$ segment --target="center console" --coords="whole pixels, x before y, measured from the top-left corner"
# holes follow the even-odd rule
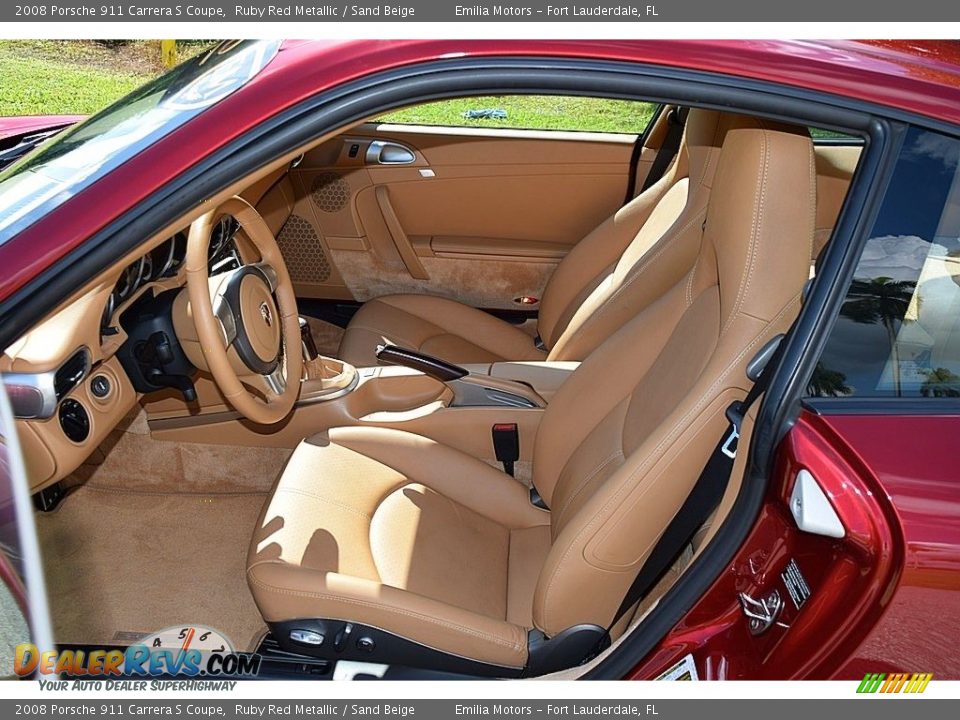
[[[170,405],[152,403],[149,407],[151,431],[156,439],[294,448],[304,438],[341,426],[365,426],[406,430],[451,446],[480,459],[496,461],[491,431],[496,426],[515,425],[519,444],[518,461],[531,459],[535,436],[544,411],[555,392],[580,364],[573,362],[504,362],[458,366],[418,352],[388,345],[380,349],[377,366],[357,368],[340,360],[315,354],[304,339],[305,367],[299,399],[290,416],[277,426],[259,426],[242,418],[224,404],[208,405],[202,402],[203,410],[186,414]],[[205,395],[203,382],[197,381],[198,393]]]

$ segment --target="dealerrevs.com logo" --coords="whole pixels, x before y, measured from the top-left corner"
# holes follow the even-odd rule
[[[96,648],[84,650],[41,651],[33,644],[26,643],[16,646],[13,671],[19,676],[54,676],[66,679],[80,679],[176,676],[191,678],[214,677],[256,676],[260,670],[261,656],[237,653],[224,635],[215,630],[202,626],[170,627],[145,637],[139,641],[124,648]]]
[[[867,673],[857,689],[857,693],[879,693],[892,694],[897,693],[916,694],[923,693],[933,677],[931,673]]]

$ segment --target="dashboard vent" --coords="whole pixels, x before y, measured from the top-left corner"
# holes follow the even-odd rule
[[[54,376],[54,390],[57,401],[77,386],[85,377],[89,367],[89,355],[85,349],[80,349],[57,369]]]

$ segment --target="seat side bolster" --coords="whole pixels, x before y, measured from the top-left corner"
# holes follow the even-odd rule
[[[247,571],[250,587],[267,622],[300,618],[307,619],[320,618],[355,622],[385,630],[436,650],[503,667],[522,668],[527,661],[527,629],[514,624],[481,615],[416,594],[370,580],[294,566],[275,561],[253,562]]]
[[[550,349],[560,338],[576,311],[598,284],[601,276],[605,275],[616,263],[675,179],[676,170],[672,170],[646,191],[621,208],[576,244],[565,257],[551,277],[545,290],[540,309],[538,327],[541,337]]]
[[[509,529],[549,525],[550,513],[530,504],[527,488],[514,479],[484,462],[443,444],[415,434],[389,428],[345,427],[332,429],[327,436],[330,441],[366,456],[393,469],[413,482],[419,483]],[[324,442],[323,436],[319,436],[314,442]],[[478,428],[477,432],[490,432],[486,429]]]
[[[545,353],[535,348],[533,336],[492,315],[447,298],[425,295],[389,295],[372,300],[363,305],[351,321],[341,342],[339,354],[340,358],[359,366],[376,365],[375,348],[385,341],[436,355],[452,362],[491,362],[501,360],[536,360],[545,358]]]

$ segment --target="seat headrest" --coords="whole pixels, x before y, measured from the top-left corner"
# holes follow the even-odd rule
[[[692,188],[702,185],[708,188],[713,186],[718,163],[724,140],[730,131],[739,128],[757,128],[759,122],[756,118],[741,114],[696,108],[692,108],[688,114],[677,165],[678,177],[686,176],[690,178]]]

